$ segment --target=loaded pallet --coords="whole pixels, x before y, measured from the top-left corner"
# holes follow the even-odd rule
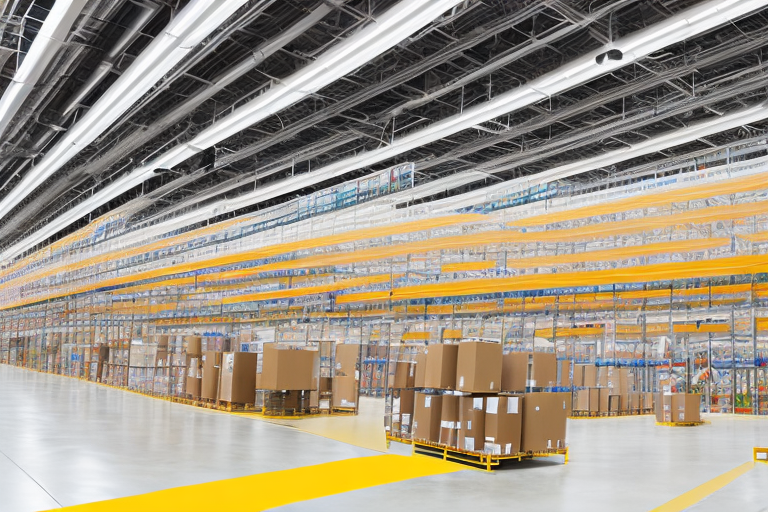
[[[568,463],[568,447],[549,450],[544,452],[521,452],[512,454],[500,455],[478,452],[471,452],[448,446],[421,440],[412,440],[412,454],[417,455],[423,455],[441,458],[446,461],[455,462],[490,472],[499,467],[506,461],[521,461],[544,457],[563,456],[564,465]]]

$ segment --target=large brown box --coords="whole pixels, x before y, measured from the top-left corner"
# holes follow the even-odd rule
[[[456,383],[456,375],[458,351],[459,345],[441,344],[435,344],[429,346],[427,354],[427,359],[425,379],[425,387],[437,389],[455,389]]]
[[[238,352],[231,352],[223,354],[222,365],[220,382],[219,387],[219,400],[243,404],[255,402],[255,393],[256,385],[255,381],[258,357],[258,353]]]
[[[500,391],[502,367],[502,347],[501,343],[477,342],[463,342],[459,344],[456,377],[456,390],[473,393],[491,393]]]
[[[701,421],[700,413],[701,401],[701,394],[685,394],[684,421],[687,422],[697,422]]]
[[[598,412],[600,401],[599,392],[600,392],[599,388],[581,389],[577,391],[577,401],[576,410],[587,412]]]
[[[642,395],[642,408],[645,409],[653,409],[654,405],[653,394],[652,392],[643,392]]]
[[[192,399],[196,399],[200,398],[201,392],[201,387],[202,379],[199,377],[194,377],[186,376],[186,394],[190,396]]]
[[[187,348],[186,353],[190,355],[202,355],[202,338],[199,336],[186,336],[185,339],[187,343]]]
[[[636,392],[632,392],[628,393],[622,394],[622,410],[631,412],[636,413],[641,409],[641,394]],[[626,400],[626,402],[623,401]]]
[[[305,350],[283,349],[276,348],[270,343],[265,343],[263,350],[262,372],[259,381],[259,389],[270,390],[315,390],[318,384],[315,378],[315,372],[318,355],[317,351]]]
[[[673,422],[673,394],[658,393],[655,400],[655,406],[656,422]]]
[[[400,432],[405,434],[409,433],[414,411],[415,391],[412,389],[400,389],[394,391],[396,400],[393,402],[392,425],[392,432]]]
[[[337,376],[333,378],[332,391],[333,407],[346,408],[355,407],[357,402],[358,383],[353,374],[349,376]]]
[[[334,375],[355,376],[360,349],[360,345],[356,344],[338,344],[335,346]]]
[[[566,444],[566,431],[567,419],[570,414],[570,407],[571,393],[562,393],[542,392],[525,394],[523,419],[522,440],[522,452],[540,452],[552,448],[564,448]]]
[[[433,395],[417,392],[415,396],[415,406],[412,435],[413,439],[424,440],[439,443],[441,413],[442,405],[442,395]]]
[[[396,362],[395,369],[393,388],[398,389],[411,388],[415,387],[415,363],[407,362],[399,361],[401,362]]]
[[[479,452],[484,450],[485,434],[485,416],[486,398],[481,396],[461,396],[459,402],[459,423],[458,448],[462,450]]]
[[[220,372],[222,352],[208,351],[202,355],[202,371],[201,398],[215,400],[218,394],[218,388]]]
[[[585,387],[584,378],[584,368],[588,365],[582,364],[575,364],[573,370],[573,387]]]
[[[415,357],[415,370],[414,387],[418,388],[422,388],[426,387],[425,384],[426,371],[427,359],[427,355],[423,353],[417,353]]]
[[[526,387],[528,368],[529,352],[511,352],[503,355],[502,362],[501,390],[507,392],[524,391]]]
[[[571,360],[561,360],[559,363],[559,372],[558,385],[562,387],[569,387],[572,385],[571,372]]]
[[[531,379],[529,383],[529,387],[549,387],[557,385],[557,362],[555,353],[539,352],[533,352],[532,359]]]
[[[521,451],[521,440],[523,424],[523,412],[524,398],[520,396],[500,396],[486,397],[485,438],[484,451],[498,455],[504,455],[517,453]]]
[[[457,395],[444,395],[442,399],[439,443],[451,447],[457,447],[459,423],[459,407],[460,397]]]
[[[618,412],[620,401],[620,396],[612,391],[610,388],[599,388],[599,413],[614,412]]]
[[[583,365],[583,387],[597,387],[597,367],[593,365]]]

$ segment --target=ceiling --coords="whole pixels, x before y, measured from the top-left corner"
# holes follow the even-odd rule
[[[483,171],[483,179],[461,180],[418,201],[429,202],[606,155],[759,107],[766,101],[764,51],[768,37],[768,2],[719,2],[737,10],[727,21],[662,41],[648,54],[610,53],[637,34],[661,27],[719,3],[693,0],[423,0],[423,9],[408,16],[416,29],[389,45],[372,40],[362,43],[335,68],[331,65],[333,52],[358,41],[411,0],[256,0],[235,2],[231,12],[210,12],[180,29],[204,2],[148,0],[56,0],[7,0],[0,21],[0,91],[17,91],[17,108],[9,107],[0,142],[0,249],[22,247],[1,264],[58,239],[111,211],[125,211],[129,230],[154,225],[212,205],[232,203],[231,209],[217,210],[205,222],[220,220],[278,204],[309,192],[405,162],[415,162],[416,186],[472,170]],[[756,138],[768,128],[766,111],[674,146],[661,144],[602,165],[599,161],[558,180],[566,184],[612,186],[644,165]],[[47,41],[45,66],[36,66],[38,77],[20,79],[24,59],[33,58],[37,41]],[[45,28],[49,13],[69,7],[51,38]],[[585,79],[569,81],[580,58]],[[301,81],[316,70],[320,79],[312,88]],[[482,111],[507,99],[511,102],[486,116]],[[531,98],[513,98],[521,90]],[[415,14],[426,17],[418,26]]]

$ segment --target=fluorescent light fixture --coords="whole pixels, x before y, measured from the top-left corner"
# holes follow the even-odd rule
[[[218,27],[218,23],[234,13],[248,0],[228,0],[224,2],[211,2],[207,0],[192,0],[169,25],[164,32],[155,38],[130,66],[89,110],[42,159],[0,203],[0,219],[4,216],[40,185],[110,126],[133,104],[184,57],[208,34]]]
[[[73,24],[85,5],[87,0],[57,0],[48,14],[40,30],[31,45],[26,55],[0,100],[0,137],[4,133],[12,119],[13,119],[64,42]]]

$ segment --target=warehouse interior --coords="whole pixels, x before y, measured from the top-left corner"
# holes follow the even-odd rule
[[[6,0],[0,11],[0,511],[206,510],[466,510],[472,508],[570,511],[764,511],[768,463],[768,97],[763,60],[768,38],[768,0]]]

